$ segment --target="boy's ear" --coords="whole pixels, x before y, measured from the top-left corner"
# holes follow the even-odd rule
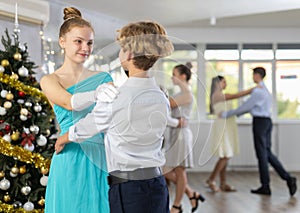
[[[134,56],[131,52],[128,52],[128,55],[127,60],[129,60],[133,59],[133,55]]]

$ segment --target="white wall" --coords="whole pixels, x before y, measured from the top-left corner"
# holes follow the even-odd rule
[[[115,41],[116,31],[126,24],[126,22],[103,14],[91,11],[75,6],[75,7],[79,9],[84,19],[90,22],[93,27],[95,31],[95,49],[102,47]],[[65,4],[58,2],[50,2],[50,15],[49,22],[44,28],[45,36],[52,39],[54,42],[58,40],[60,25],[61,26],[63,22],[63,9],[74,5]]]

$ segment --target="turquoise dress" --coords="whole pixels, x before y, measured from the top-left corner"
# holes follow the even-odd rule
[[[107,175],[103,133],[99,133],[93,137],[79,144],[73,142],[66,144],[62,152],[58,154],[54,153],[51,163],[49,176],[46,190],[45,205],[45,213],[109,213],[109,208],[108,193],[109,187],[107,181]],[[65,109],[55,104],[54,111],[61,130],[61,135],[68,131],[69,127],[88,114],[92,110],[93,105],[79,112],[71,111]],[[107,72],[100,72],[68,88],[67,91],[72,94],[80,92],[95,90],[99,84],[113,81],[111,77]]]

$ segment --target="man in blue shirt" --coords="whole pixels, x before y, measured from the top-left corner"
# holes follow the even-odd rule
[[[276,156],[272,153],[271,148],[271,138],[272,124],[271,115],[272,97],[265,85],[263,81],[266,74],[264,67],[257,67],[253,69],[253,81],[261,86],[254,89],[253,90],[249,99],[236,109],[225,112],[222,112],[221,117],[226,118],[235,115],[239,116],[248,112],[252,115],[253,119],[252,125],[254,140],[254,144],[258,162],[261,186],[255,190],[251,190],[251,193],[267,195],[271,195],[271,192],[269,184],[270,180],[268,166],[269,162],[282,179],[286,181],[288,186],[290,195],[293,196],[297,189],[296,178],[291,176],[284,168],[283,166]]]

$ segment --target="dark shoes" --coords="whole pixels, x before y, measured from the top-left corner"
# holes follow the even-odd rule
[[[271,195],[271,191],[269,187],[267,187],[261,186],[261,187],[255,190],[251,190],[251,193],[263,195]]]
[[[176,209],[178,212],[178,213],[182,213],[183,211],[181,204],[180,206],[173,205],[172,208]]]
[[[291,177],[287,180],[287,184],[289,191],[290,195],[292,196],[296,193],[297,189],[297,179],[295,177]],[[271,195],[271,191],[269,187],[267,186],[261,186],[261,187],[255,190],[251,190],[251,193],[265,195]]]
[[[201,194],[194,192],[192,197],[189,198],[191,202],[194,200],[195,200],[195,206],[192,206],[192,210],[191,211],[192,213],[196,211],[198,208],[198,201],[204,202],[205,200],[205,199]]]
[[[295,193],[297,189],[297,179],[294,177],[290,177],[287,181],[287,187],[288,185],[290,195],[293,196]]]

